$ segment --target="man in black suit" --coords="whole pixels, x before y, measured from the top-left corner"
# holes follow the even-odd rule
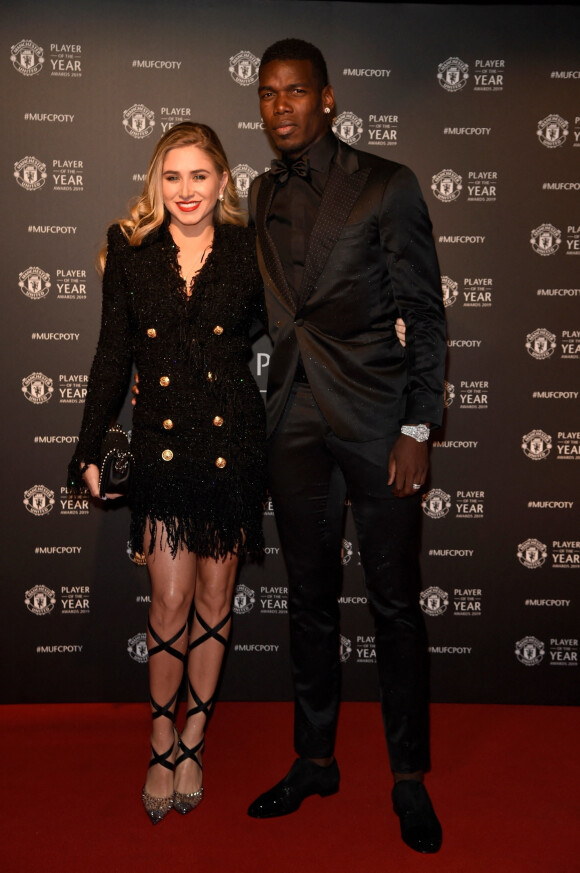
[[[288,570],[292,668],[295,692],[295,747],[299,756],[284,779],[249,806],[250,816],[263,818],[292,813],[309,794],[328,795],[338,790],[339,774],[333,751],[339,700],[339,605],[342,526],[346,494],[350,498],[375,628],[383,716],[391,767],[394,775],[393,802],[401,821],[402,838],[418,852],[438,851],[442,833],[423,783],[423,773],[429,769],[428,679],[427,639],[419,601],[419,561],[420,492],[428,471],[427,435],[441,421],[446,340],[440,277],[427,209],[414,175],[406,167],[353,149],[336,139],[330,129],[335,100],[321,52],[309,43],[292,39],[273,44],[264,54],[260,68],[259,94],[262,117],[270,139],[282,158],[252,184],[249,215],[257,230],[260,267],[265,284],[272,350],[267,393],[270,486],[283,551]],[[406,349],[397,340],[394,324],[400,314],[406,323]]]

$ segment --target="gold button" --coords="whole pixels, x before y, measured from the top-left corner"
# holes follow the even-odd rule
[[[147,331],[147,336],[150,338],[154,338],[157,336],[157,332],[155,328],[149,328]]]
[[[164,461],[168,461],[172,460],[173,456],[173,452],[169,449],[167,449],[162,452],[162,457]]]
[[[207,379],[210,383],[211,382],[214,380],[214,376],[212,372],[210,371],[208,371],[207,375]]]
[[[220,416],[215,416],[213,420],[213,425],[217,427],[221,427],[223,425],[224,419]]]
[[[167,387],[170,383],[170,378],[167,376],[162,376],[159,381],[159,384],[163,387]]]
[[[169,430],[173,428],[173,422],[171,419],[167,419],[163,421],[163,425],[164,429]]]
[[[222,326],[218,325],[216,325],[213,330],[213,333],[218,336],[222,334],[224,330]]]
[[[225,468],[226,464],[226,459],[222,458],[223,457],[218,457],[215,462],[216,466],[221,469]]]

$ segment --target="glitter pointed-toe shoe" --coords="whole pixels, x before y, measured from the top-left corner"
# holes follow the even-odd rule
[[[180,814],[185,815],[192,811],[200,803],[203,798],[204,791],[203,786],[200,789],[192,793],[188,793],[174,792],[173,799],[173,808]],[[181,763],[188,758],[194,760],[198,766],[202,771],[202,767],[197,754],[203,750],[204,742],[204,738],[192,748],[189,748],[180,736],[178,743],[178,748],[181,753],[177,758],[175,764],[175,769]]]
[[[141,799],[146,812],[153,825],[156,825],[164,819],[172,809],[174,804],[174,794],[164,797],[160,797],[150,794],[143,786]],[[174,742],[166,752],[159,754],[151,745],[152,757],[148,767],[158,764],[173,772],[174,770],[174,763],[169,760],[174,751],[177,739],[177,735]]]
[[[172,809],[174,805],[174,800],[173,795],[169,797],[157,797],[150,794],[143,787],[142,794],[142,803],[149,818],[153,825],[160,823]]]

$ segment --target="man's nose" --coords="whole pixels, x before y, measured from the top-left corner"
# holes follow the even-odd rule
[[[280,93],[276,95],[274,103],[274,112],[277,114],[283,114],[287,112],[291,111],[291,105],[284,93]]]

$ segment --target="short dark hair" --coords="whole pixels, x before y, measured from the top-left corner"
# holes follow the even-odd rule
[[[318,80],[321,89],[328,85],[328,74],[325,60],[320,50],[312,44],[303,40],[295,38],[288,38],[274,43],[265,50],[261,60],[261,67],[273,61],[296,60],[305,60],[311,62],[314,74]]]

